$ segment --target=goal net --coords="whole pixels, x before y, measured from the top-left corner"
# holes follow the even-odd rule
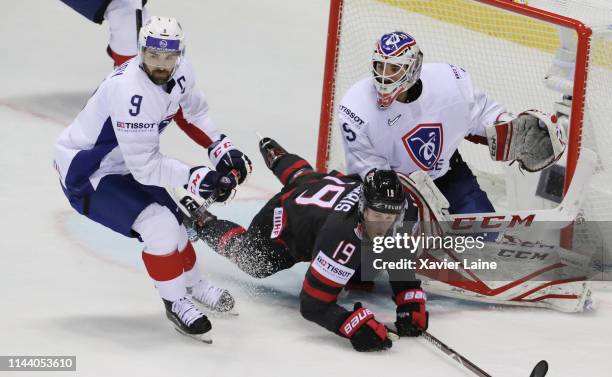
[[[514,2],[510,0],[331,0],[331,7],[317,161],[318,170],[338,169],[344,172],[345,160],[337,116],[337,105],[350,86],[360,79],[369,75],[370,61],[375,41],[384,33],[396,30],[406,31],[414,37],[424,54],[424,63],[441,62],[458,65],[470,73],[475,85],[506,106],[514,114],[533,108],[559,115],[568,132],[569,142],[567,153],[555,168],[543,173],[521,173],[515,164],[492,162],[487,147],[464,141],[460,147],[461,154],[477,176],[480,183],[498,209],[530,209],[555,207],[568,186],[583,146],[594,150],[598,155],[597,167],[585,200],[583,211],[586,220],[612,220],[612,123],[612,2],[605,0],[527,0]]]

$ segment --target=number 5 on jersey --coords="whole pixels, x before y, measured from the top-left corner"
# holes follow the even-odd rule
[[[347,135],[345,137],[346,140],[350,142],[354,141],[356,139],[356,135],[354,131],[350,129],[348,124],[347,123],[343,123],[342,126],[342,128]]]

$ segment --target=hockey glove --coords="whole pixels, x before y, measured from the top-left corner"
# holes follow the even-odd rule
[[[428,326],[428,318],[429,314],[426,310],[426,304],[427,298],[425,293],[421,288],[406,290],[398,294],[395,299],[397,306],[396,312],[397,314],[397,319],[395,323],[398,335],[403,336],[417,336],[421,335],[423,331],[427,330]]]
[[[197,195],[206,200],[209,199],[213,194],[216,202],[223,202],[232,197],[236,186],[236,182],[233,176],[227,176],[203,166],[191,168],[189,181],[186,188],[192,195]]]
[[[209,158],[216,168],[218,172],[225,175],[234,174],[237,180],[238,184],[242,184],[250,174],[252,170],[252,165],[250,159],[244,154],[235,148],[229,137],[222,134],[221,139],[211,145],[208,149]]]
[[[362,352],[379,351],[387,349],[392,347],[392,342],[389,338],[387,328],[381,323],[375,320],[374,315],[370,310],[363,308],[360,302],[354,304],[354,310],[342,323],[339,329],[341,335],[350,339],[350,341],[355,350]]]
[[[517,161],[522,169],[533,172],[542,170],[554,163],[563,155],[567,142],[565,132],[562,126],[558,124],[556,116],[551,116],[536,110],[529,110],[520,114],[512,120],[499,123],[486,129],[487,139],[492,160],[503,161]]]

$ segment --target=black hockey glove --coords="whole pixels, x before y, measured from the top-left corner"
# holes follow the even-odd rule
[[[426,310],[426,303],[427,299],[425,293],[421,288],[406,290],[400,293],[394,298],[397,305],[396,314],[397,312],[397,319],[395,323],[398,335],[403,336],[417,336],[421,335],[423,331],[427,330],[428,326],[428,320],[429,314]]]
[[[221,134],[221,139],[211,145],[208,149],[209,158],[215,166],[217,171],[222,174],[227,175],[231,173],[236,177],[238,184],[242,184],[250,174],[252,170],[252,165],[250,160],[247,156],[237,149],[234,146],[229,137]]]
[[[354,310],[342,323],[339,330],[342,335],[350,339],[350,341],[355,350],[362,352],[375,351],[381,351],[392,347],[392,342],[389,338],[387,328],[381,323],[375,320],[374,315],[370,310],[363,308],[360,302],[354,304]]]
[[[226,176],[219,173],[204,166],[199,166],[191,169],[189,181],[186,188],[191,194],[198,195],[204,199],[208,199],[214,194],[216,202],[223,202],[232,197],[236,186],[236,182],[233,176]]]

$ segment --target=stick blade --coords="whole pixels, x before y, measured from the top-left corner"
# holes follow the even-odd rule
[[[537,363],[530,375],[530,377],[543,377],[547,374],[548,370],[548,364],[546,360],[541,360],[541,361]]]

